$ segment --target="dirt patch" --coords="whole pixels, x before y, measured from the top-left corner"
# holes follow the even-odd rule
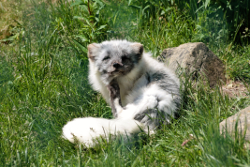
[[[224,95],[228,95],[230,97],[245,97],[250,96],[250,94],[249,85],[245,85],[245,84],[239,81],[229,81],[224,85],[222,87],[222,91]]]
[[[0,40],[5,39],[13,35],[13,29],[18,26],[18,23],[21,23],[22,11],[22,10],[27,8],[27,3],[25,2],[13,0],[3,0],[1,1],[0,2]]]

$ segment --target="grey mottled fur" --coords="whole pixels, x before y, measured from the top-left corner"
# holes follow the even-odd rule
[[[96,90],[101,92],[104,97],[112,107],[112,111],[115,118],[129,117],[142,123],[151,130],[159,127],[161,123],[169,122],[180,106],[181,100],[179,89],[179,80],[174,74],[161,63],[153,59],[147,54],[143,52],[143,47],[141,44],[118,40],[114,40],[112,41],[106,41],[100,44],[92,44],[88,47],[90,63],[90,74],[89,76],[90,82]],[[113,87],[109,84],[115,80],[118,86]],[[119,99],[119,104],[114,103],[115,97]],[[132,83],[126,81],[130,79]],[[95,67],[97,71],[93,71]],[[113,88],[113,92],[109,90]]]

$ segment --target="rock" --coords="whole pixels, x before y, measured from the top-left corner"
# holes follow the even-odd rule
[[[225,131],[226,131],[233,136],[234,136],[235,132],[235,127],[236,123],[238,123],[237,128],[238,133],[243,135],[246,129],[246,132],[245,139],[250,141],[250,106],[240,111],[234,115],[224,120],[219,124],[220,130],[221,133],[225,133]]]
[[[189,43],[183,44],[178,47],[171,48],[165,49],[162,53],[160,57],[159,56],[157,60],[165,62],[169,67],[176,71],[179,67],[184,68],[187,74],[192,74],[192,79],[195,80],[202,76],[202,79],[205,80],[204,75],[204,73],[209,82],[211,87],[212,87],[217,84],[219,80],[224,82],[226,81],[225,74],[225,68],[223,63],[213,52],[208,49],[205,44],[201,42],[196,42],[198,43]]]

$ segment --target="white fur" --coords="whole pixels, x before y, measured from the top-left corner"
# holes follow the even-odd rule
[[[101,136],[102,137],[106,140],[108,141],[111,134],[111,138],[114,135],[123,135],[127,137],[129,137],[134,134],[139,133],[141,128],[143,128],[143,126],[140,122],[130,119],[116,119],[108,120],[110,119],[98,118],[89,117],[85,118],[76,118],[66,124],[63,128],[63,137],[67,139],[71,142],[73,143],[77,141],[83,144],[87,147],[94,147],[98,142],[94,140]]]
[[[93,117],[85,118],[77,118],[67,123],[63,128],[63,134],[65,138],[72,142],[76,140],[84,144],[88,147],[93,147],[95,144],[94,139],[101,136],[108,140],[108,134],[114,135],[118,133],[129,136],[142,130],[147,131],[148,127],[133,119],[135,115],[145,110],[155,108],[164,111],[166,122],[170,122],[170,118],[176,109],[173,98],[175,95],[162,89],[157,83],[148,84],[146,73],[152,75],[158,71],[166,72],[170,78],[176,81],[177,87],[179,87],[179,82],[174,73],[164,66],[164,64],[159,62],[152,58],[150,54],[144,53],[139,63],[126,75],[117,77],[117,79],[120,89],[121,100],[123,108],[119,105],[118,100],[115,100],[115,105],[118,115],[118,119],[91,118]],[[101,75],[93,60],[89,59],[89,82],[96,91],[100,92],[107,102],[110,104],[109,92],[105,83],[101,79]],[[128,41],[118,41],[108,41],[109,43],[113,43],[114,47],[119,47],[120,43]],[[150,125],[151,134],[155,128],[154,125]]]
[[[149,53],[144,53],[141,61],[137,67],[133,69],[130,73],[125,76],[119,77],[117,79],[120,87],[120,91],[122,103],[123,106],[127,106],[123,113],[118,113],[118,118],[128,118],[132,119],[137,113],[148,108],[154,108],[153,103],[156,99],[156,97],[160,97],[159,108],[160,109],[164,110],[165,106],[166,107],[170,108],[166,111],[169,111],[168,115],[172,116],[171,111],[175,111],[175,107],[172,101],[172,95],[166,92],[161,90],[157,85],[152,85],[146,88],[145,85],[147,83],[146,76],[144,75],[146,71],[150,73],[153,73],[158,70],[167,70],[169,74],[173,74],[175,78],[174,73],[164,66],[164,64],[159,62],[152,58]],[[99,72],[90,59],[90,67],[89,65],[90,70],[89,79],[92,84],[94,89],[100,92],[108,103],[110,103],[109,98],[109,93],[105,84],[101,81]],[[140,101],[140,104],[135,103],[136,100]],[[141,96],[143,99],[135,99]],[[171,121],[167,119],[168,123]],[[169,116],[165,117],[169,119]]]

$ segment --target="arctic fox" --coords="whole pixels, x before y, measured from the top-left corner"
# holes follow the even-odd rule
[[[107,102],[111,106],[114,119],[94,118],[77,118],[67,123],[63,128],[63,134],[65,138],[72,142],[76,140],[84,144],[88,147],[93,147],[96,143],[92,140],[98,137],[107,137],[108,133],[113,135],[118,134],[129,136],[139,132],[142,130],[152,133],[162,124],[170,122],[175,113],[176,113],[181,102],[181,98],[179,90],[180,85],[178,79],[172,71],[171,71],[161,63],[151,57],[150,53],[144,53],[143,44],[131,42],[124,40],[113,40],[109,41],[105,41],[99,44],[95,43],[88,45],[89,71],[89,82],[96,91],[100,92]]]

